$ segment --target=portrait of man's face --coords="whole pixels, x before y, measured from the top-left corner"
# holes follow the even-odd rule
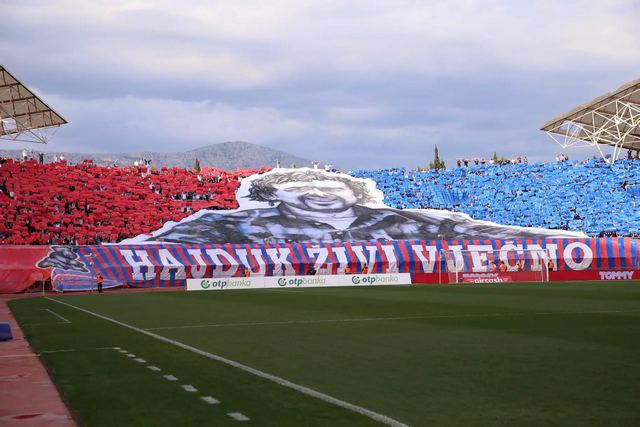
[[[278,201],[286,205],[296,208],[304,210],[324,212],[337,212],[346,210],[356,204],[357,198],[353,191],[347,183],[338,181],[328,180],[310,182],[291,182],[272,185],[274,190],[271,198],[274,202]]]
[[[384,204],[384,195],[372,180],[351,177],[347,175],[306,168],[298,169],[278,169],[244,178],[236,194],[239,205],[238,209],[227,211],[202,210],[178,223],[169,223],[145,240],[159,240],[192,243],[234,243],[319,242],[388,240],[436,240],[540,238],[557,237],[585,237],[579,233],[537,229],[527,229],[474,220],[465,214],[438,210],[395,209]]]

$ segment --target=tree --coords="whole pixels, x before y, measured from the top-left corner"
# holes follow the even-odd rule
[[[497,154],[498,153],[494,151],[493,158],[492,156],[491,162],[492,164],[496,164],[509,163],[509,159],[508,159],[503,156],[498,157]]]
[[[194,172],[197,174],[199,174],[201,170],[201,168],[200,164],[199,159],[196,158],[195,160],[194,167]]]
[[[446,168],[445,164],[446,163],[439,158],[439,154],[437,146],[435,146],[434,159],[433,161],[429,163],[429,168],[432,170],[437,170],[444,169]]]

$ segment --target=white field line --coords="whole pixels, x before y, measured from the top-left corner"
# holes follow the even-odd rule
[[[157,372],[161,371],[162,370],[158,367],[149,365],[146,367],[150,370]]]
[[[219,404],[220,402],[220,401],[211,396],[205,396],[201,397],[201,400],[205,401],[206,403],[213,404]]]
[[[24,357],[36,357],[39,355],[30,353],[31,354],[20,354],[4,355],[0,355],[0,358],[5,358]]]
[[[458,315],[442,315],[420,316],[379,317],[369,318],[331,319],[295,320],[288,321],[260,322],[228,323],[195,325],[173,326],[146,328],[147,331],[178,329],[227,327],[254,326],[278,325],[301,324],[333,323],[350,322],[392,321],[397,320],[441,319],[452,318],[474,318],[497,317],[512,317],[535,316],[560,315],[575,315],[598,314],[625,313],[633,313],[640,312],[640,310],[613,310],[609,311],[594,311],[572,312],[531,312],[509,313],[493,313]]]
[[[186,385],[181,385],[181,388],[188,392],[197,392],[198,390],[193,386],[189,384],[184,384]]]
[[[59,350],[56,350],[42,351],[39,353],[44,354],[58,353],[67,352],[72,352],[77,351],[74,349],[63,349]]]
[[[228,413],[227,415],[236,420],[241,422],[250,420],[248,417],[241,413],[237,412],[231,412],[233,413]]]
[[[406,424],[384,415],[339,399],[312,389],[289,381],[283,378],[264,372],[241,363],[197,348],[119,321],[77,306],[47,297],[46,298],[55,302],[75,309],[116,324],[164,342],[236,368],[259,377],[273,382],[280,385],[319,399],[323,401],[365,416],[389,426],[396,427],[408,427]]]
[[[167,375],[163,375],[163,377],[169,381],[176,381],[179,379],[173,375],[169,375],[169,374]]]
[[[46,311],[55,316],[63,321],[63,323],[72,323],[71,321],[58,314],[52,310],[48,309],[43,309]]]

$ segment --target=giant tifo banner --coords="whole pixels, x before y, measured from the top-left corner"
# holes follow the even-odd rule
[[[262,174],[256,174],[243,179],[236,195],[239,208],[234,210],[201,210],[179,222],[168,222],[157,231],[123,241],[124,244],[154,243],[194,243],[207,244],[248,243],[263,244],[313,242],[311,243],[399,240],[488,240],[559,238],[586,238],[585,234],[561,230],[508,226],[473,219],[465,214],[442,210],[424,209],[395,209],[385,205],[383,194],[372,180],[355,178],[345,174],[332,173],[317,169],[302,168],[298,169],[275,169]]]
[[[414,283],[447,283],[450,271],[491,272],[491,264],[504,263],[507,270],[539,271],[552,259],[553,265],[549,280],[613,280],[632,278],[638,268],[638,248],[636,239],[622,238],[593,239],[577,232],[508,226],[473,219],[467,215],[448,211],[425,209],[398,210],[385,205],[383,195],[373,181],[315,169],[277,169],[243,179],[237,194],[239,209],[225,211],[201,210],[177,223],[169,221],[153,233],[138,236],[116,245],[92,246],[54,246],[28,250],[28,256],[22,257],[0,246],[0,292],[18,291],[30,286],[38,277],[51,278],[54,289],[61,291],[89,289],[95,287],[95,275],[100,272],[104,279],[104,286],[157,287],[185,286],[187,279],[254,276],[269,277],[315,274],[320,275],[344,274],[347,267],[353,273],[360,273],[365,267],[370,274],[410,273]]]
[[[227,244],[221,245],[179,244],[76,246],[51,246],[49,254],[36,264],[52,268],[51,276],[54,289],[60,291],[85,290],[95,287],[95,277],[98,272],[105,278],[104,287],[184,287],[187,279],[273,276],[278,277],[301,276],[309,274],[312,266],[316,276],[345,274],[348,268],[351,273],[361,273],[365,266],[369,274],[411,273],[414,283],[448,283],[447,273],[451,271],[489,271],[491,263],[505,262],[510,271],[515,270],[518,262],[522,261],[524,271],[541,271],[549,260],[553,260],[553,271],[549,273],[550,280],[617,280],[640,279],[639,262],[640,248],[636,239],[626,238],[588,238],[584,239],[444,241],[410,241],[265,244]],[[449,259],[442,255],[445,251],[454,255]]]

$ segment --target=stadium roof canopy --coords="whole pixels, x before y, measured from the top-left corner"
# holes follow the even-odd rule
[[[606,161],[616,161],[624,148],[640,152],[640,78],[626,84],[612,92],[605,94],[566,113],[560,115],[544,124],[541,128],[564,148],[575,146],[595,146]],[[613,146],[613,154],[610,158],[601,151],[603,146]]]
[[[66,124],[66,120],[54,111],[45,103],[12,75],[0,64],[0,139],[19,141],[47,143],[47,135],[41,130]]]

